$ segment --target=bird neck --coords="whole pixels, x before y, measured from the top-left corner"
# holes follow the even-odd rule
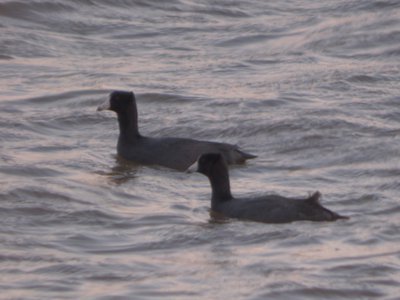
[[[124,140],[131,140],[140,137],[140,135],[138,129],[138,115],[137,111],[136,106],[135,104],[132,104],[127,110],[118,114],[118,120],[120,132],[120,137]]]
[[[228,171],[227,169],[220,169],[218,170],[214,170],[214,171],[209,178],[211,184],[212,190],[212,207],[213,207],[219,203],[231,200],[233,198],[231,193],[230,186]]]

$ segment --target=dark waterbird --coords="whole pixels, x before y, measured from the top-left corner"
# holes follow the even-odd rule
[[[212,212],[223,215],[225,217],[269,223],[287,223],[295,221],[307,220],[312,221],[334,221],[338,219],[348,219],[344,217],[323,207],[319,201],[320,193],[316,192],[308,198],[302,199],[288,198],[277,195],[268,195],[255,197],[235,198],[231,195],[229,176],[227,167],[223,157],[219,154],[215,153],[209,153],[201,156],[196,163],[189,168],[189,171],[196,171],[207,176],[211,184],[212,189],[211,206]]]
[[[125,159],[141,164],[148,165],[157,165],[183,171],[195,162],[200,155],[205,153],[214,152],[222,154],[228,164],[233,164],[242,163],[248,159],[255,158],[256,156],[243,152],[236,146],[230,144],[197,140],[184,138],[168,137],[146,137],[140,134],[138,128],[138,115],[135,97],[133,92],[119,91],[113,91],[110,95],[109,100],[97,109],[99,111],[108,109],[117,113],[120,132],[117,147],[118,154]]]

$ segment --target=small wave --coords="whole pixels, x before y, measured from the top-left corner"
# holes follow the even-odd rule
[[[0,60],[11,60],[15,58],[13,56],[5,55],[0,55]]]
[[[382,297],[385,293],[377,291],[373,288],[353,289],[349,288],[345,289],[342,288],[338,289],[327,287],[317,287],[309,288],[304,286],[303,288],[298,288],[277,292],[268,292],[262,295],[259,299],[272,299],[276,298],[287,299],[295,299],[302,298],[307,299],[314,298],[318,299],[335,298],[345,298],[349,297],[354,299],[357,298],[366,298],[370,299]]]
[[[86,126],[92,126],[98,124],[99,116],[96,112],[96,107],[108,98],[109,90],[77,90],[68,92],[56,94],[46,95],[30,98],[23,98],[18,100],[4,101],[0,104],[0,109],[5,113],[4,117],[0,122],[3,127],[8,129],[1,134],[4,138],[5,134],[12,135],[18,138],[29,135],[29,131],[37,134],[54,136],[58,138],[64,136],[68,136],[69,131],[72,136],[75,129],[80,131]],[[14,117],[17,112],[20,118]],[[62,136],[58,133],[63,132]]]
[[[260,34],[256,35],[249,35],[232,38],[221,42],[217,42],[216,46],[225,47],[231,47],[247,45],[255,43],[259,43],[264,42],[267,40],[276,39],[282,37],[282,35],[275,34],[267,35],[263,34]]]
[[[377,82],[386,80],[386,78],[382,76],[361,75],[360,75],[352,75],[346,80],[350,82],[354,82],[359,83],[357,82],[366,83],[375,83]]]
[[[400,3],[396,0],[385,0],[383,1],[377,0],[373,1],[357,2],[354,2],[354,8],[350,10],[352,10],[357,11],[364,10],[376,12],[377,10],[382,11],[395,9],[396,7],[400,7]],[[349,7],[345,8],[348,9],[348,8]]]
[[[13,104],[30,104],[28,105],[37,104],[52,104],[57,102],[57,105],[61,101],[63,101],[63,104],[67,104],[70,102],[77,102],[81,103],[81,98],[83,97],[90,96],[107,95],[111,90],[96,89],[98,90],[92,89],[88,90],[76,90],[59,93],[48,95],[45,94],[40,96],[29,98],[24,98],[17,100],[12,101]],[[97,99],[92,98],[90,99],[85,99],[90,103],[94,105],[99,104]]]
[[[13,1],[3,1],[0,5],[0,14],[4,17],[8,17],[22,19],[35,19],[39,13],[44,13],[59,12],[65,10],[70,11],[72,10],[71,6],[67,5],[65,1],[47,1],[43,0],[39,1],[19,1],[15,0]]]
[[[178,94],[158,93],[142,93],[136,95],[137,97],[138,102],[145,102],[150,103],[155,102],[155,103],[159,102],[160,103],[181,104],[200,101],[205,100],[204,98],[193,96],[186,96]]]
[[[12,166],[0,166],[0,173],[2,173],[8,175],[20,176],[27,177],[25,176],[41,178],[44,177],[54,177],[63,175],[63,173],[50,168],[37,166],[22,166],[14,165]]]
[[[239,8],[233,7],[235,8],[224,6],[215,6],[217,5],[211,6],[201,6],[200,5],[193,7],[191,10],[192,12],[199,13],[212,16],[217,16],[233,18],[248,18],[252,16],[253,15],[247,12],[242,8],[238,7]]]
[[[15,263],[30,262],[35,263],[39,262],[54,263],[60,263],[64,260],[52,256],[46,255],[35,255],[31,253],[17,254],[8,254],[2,253],[4,254],[0,254],[0,262],[10,262]]]

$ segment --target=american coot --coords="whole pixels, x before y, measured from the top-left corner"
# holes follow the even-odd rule
[[[308,198],[304,199],[300,199],[288,198],[277,195],[267,195],[259,197],[235,198],[231,195],[228,170],[225,162],[222,156],[216,153],[211,153],[207,154],[203,154],[195,164],[190,167],[190,171],[196,171],[205,175],[208,177],[212,188],[211,207],[212,211],[227,217],[269,223],[286,223],[303,220],[316,221],[334,221],[338,219],[346,218],[323,207],[319,202],[320,193],[316,192]]]
[[[255,158],[256,156],[241,151],[237,146],[224,143],[210,142],[183,138],[165,137],[154,138],[142,136],[139,132],[138,127],[138,115],[134,93],[123,91],[113,91],[110,95],[109,100],[97,109],[99,111],[108,109],[117,113],[120,132],[117,147],[118,154],[122,157],[140,164],[151,165],[158,165],[182,171],[186,170],[191,165],[192,165],[201,154],[212,152],[221,153],[229,164],[242,163],[247,159]]]

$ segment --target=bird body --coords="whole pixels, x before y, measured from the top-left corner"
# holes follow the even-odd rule
[[[231,195],[229,176],[227,167],[223,157],[219,154],[215,153],[203,154],[198,160],[197,166],[193,167],[198,172],[208,177],[212,188],[211,205],[211,210],[226,217],[268,223],[287,223],[297,221],[334,221],[338,219],[346,218],[322,206],[319,201],[320,193],[316,192],[308,198],[289,198],[277,195],[271,195],[237,198]]]
[[[222,154],[228,164],[236,164],[245,162],[248,159],[255,158],[256,156],[242,151],[235,145],[230,144],[175,137],[147,137],[140,134],[138,128],[138,115],[135,97],[132,92],[118,91],[114,91],[107,102],[98,108],[98,110],[111,110],[117,113],[120,133],[118,138],[117,151],[118,155],[126,159],[140,164],[149,165],[158,165],[181,171],[185,171],[188,167],[194,163],[201,154],[210,152],[214,152]]]

